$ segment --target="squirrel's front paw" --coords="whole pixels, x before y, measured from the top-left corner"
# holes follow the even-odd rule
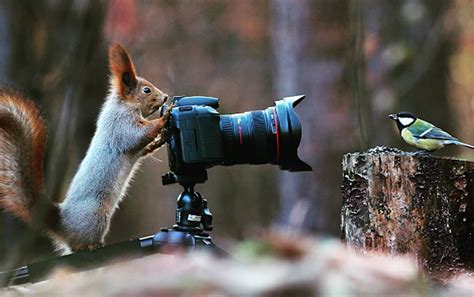
[[[162,118],[164,121],[168,121],[171,115],[171,110],[175,107],[176,107],[174,103],[171,103],[167,108],[165,112],[162,117]]]
[[[167,129],[165,128],[163,128],[158,136],[144,148],[142,155],[145,156],[151,153],[152,153],[166,143],[168,136]]]
[[[171,103],[167,108],[160,118],[160,119],[164,125],[169,120],[171,116],[171,112],[174,107],[176,107],[174,103]]]

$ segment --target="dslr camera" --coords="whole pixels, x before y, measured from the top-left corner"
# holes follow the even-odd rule
[[[166,127],[168,135],[168,153],[170,172],[163,176],[163,184],[180,183],[191,184],[204,182],[207,178],[206,169],[218,165],[229,166],[239,164],[272,164],[279,165],[280,169],[291,171],[309,171],[313,169],[298,157],[297,151],[301,138],[301,124],[293,108],[306,97],[302,95],[284,98],[275,102],[274,106],[265,109],[225,115],[220,115],[218,111],[219,105],[219,99],[214,97],[196,96],[182,96],[174,97],[172,101],[175,105],[171,112],[171,117]],[[167,109],[166,105],[162,107],[162,112]]]

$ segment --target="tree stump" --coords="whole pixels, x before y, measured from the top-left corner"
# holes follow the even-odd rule
[[[413,254],[430,274],[449,274],[455,271],[474,268],[474,162],[430,155],[417,155],[390,148],[377,147],[366,152],[347,153],[343,158],[343,183],[342,187],[343,201],[341,216],[342,239],[351,245],[365,251],[377,251],[393,254]]]

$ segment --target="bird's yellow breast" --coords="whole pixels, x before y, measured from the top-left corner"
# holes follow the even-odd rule
[[[445,146],[441,140],[431,139],[421,139],[413,137],[412,133],[406,128],[401,131],[401,135],[405,142],[420,149],[426,150],[429,151],[435,151]]]

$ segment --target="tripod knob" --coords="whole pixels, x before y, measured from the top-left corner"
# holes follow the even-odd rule
[[[203,199],[203,213],[202,224],[205,231],[212,231],[213,229],[213,225],[212,223],[213,217],[208,206],[208,203],[206,199]]]

